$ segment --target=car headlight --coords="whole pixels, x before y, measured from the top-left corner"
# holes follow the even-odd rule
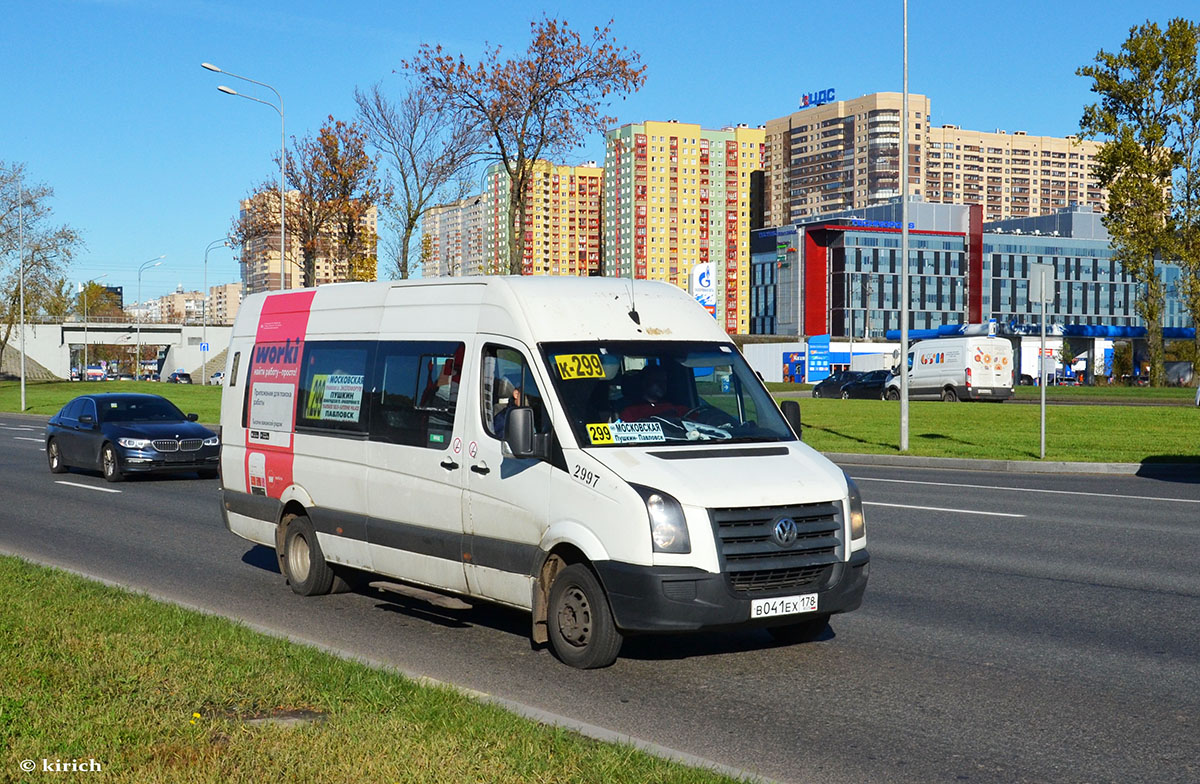
[[[213,436],[214,437],[206,438],[203,442],[204,446],[219,446],[219,437]]]
[[[681,505],[672,496],[650,488],[637,485],[632,485],[642,498],[646,506],[650,525],[654,552],[684,554],[690,553],[690,542],[686,522]]]
[[[846,473],[845,477],[848,489],[850,522],[850,530],[851,540],[858,540],[865,537],[865,521],[860,493],[855,482]]]
[[[147,439],[142,439],[122,437],[117,439],[119,445],[125,448],[134,449],[147,449],[151,444],[151,440]]]

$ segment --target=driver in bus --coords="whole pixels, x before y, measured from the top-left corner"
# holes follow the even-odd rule
[[[639,371],[635,378],[635,387],[640,393],[641,400],[626,406],[620,413],[621,419],[627,421],[645,420],[655,416],[666,416],[681,417],[689,411],[688,407],[666,399],[667,376],[665,368],[660,365],[650,365]]]

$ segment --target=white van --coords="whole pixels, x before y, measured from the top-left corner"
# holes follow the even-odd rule
[[[910,349],[907,359],[908,370],[909,398],[915,400],[939,400],[953,402],[961,400],[983,400],[1002,401],[1012,397],[1013,376],[1014,372],[1012,343],[1005,338],[993,336],[969,336],[921,340]],[[890,400],[900,400],[900,376],[894,371],[885,384],[884,398]]]
[[[298,594],[329,593],[342,566],[393,578],[383,589],[482,599],[531,611],[534,642],[548,642],[564,663],[585,669],[613,663],[625,634],[761,626],[783,641],[813,640],[824,632],[829,616],[859,607],[869,574],[860,494],[844,472],[798,439],[799,411],[793,402],[787,420],[726,334],[703,308],[675,286],[626,279],[489,277],[349,284],[250,296],[241,304],[229,348],[222,404],[222,509],[229,531],[276,550],[283,575]]]

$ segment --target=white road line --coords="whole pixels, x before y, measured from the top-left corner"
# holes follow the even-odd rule
[[[56,480],[57,484],[70,486],[109,493],[121,493],[121,490],[100,487],[84,484],[60,480]]]
[[[952,483],[865,477],[855,477],[855,481],[889,482],[893,483],[981,489],[1014,491],[1023,493],[1028,492],[1110,498],[1134,500],[1141,500],[1200,504],[1200,500],[1159,497],[1155,497],[1061,490],[1015,487]]]
[[[8,425],[0,424],[0,428],[14,430],[30,431],[39,429],[39,428],[27,426],[12,426]]]
[[[1027,515],[1019,514],[994,512],[943,508],[897,504],[864,501],[863,506],[878,506],[918,510],[943,512],[957,514],[995,516],[1015,518],[1023,518]]]
[[[14,436],[14,440],[19,440],[30,441],[38,443],[41,443],[43,439],[30,437]]]

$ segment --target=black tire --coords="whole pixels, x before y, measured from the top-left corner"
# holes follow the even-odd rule
[[[898,389],[893,388],[889,388],[884,395],[886,400],[895,402],[900,400],[900,393]]]
[[[290,521],[286,524],[282,563],[285,577],[293,592],[303,596],[324,595],[330,593],[334,580],[334,573],[325,560],[314,529],[308,518],[303,516],[289,515]]]
[[[816,388],[815,387],[812,391],[812,397],[815,398],[820,398],[821,396],[820,391]]]
[[[951,387],[947,387],[942,391],[941,400],[944,402],[958,402],[959,398],[955,389]]]
[[[828,627],[829,615],[818,615],[797,623],[778,626],[768,628],[768,632],[776,642],[789,645],[815,641],[820,638]]]
[[[841,399],[846,400],[850,399],[850,394],[846,391],[842,391],[841,394]]]
[[[124,477],[120,467],[118,458],[114,447],[109,443],[105,443],[101,450],[100,467],[106,481],[114,483],[123,481]]]
[[[68,470],[68,466],[63,461],[59,445],[56,439],[50,439],[47,444],[46,451],[50,473],[59,474],[64,473]]]
[[[623,641],[622,635],[616,627],[606,595],[593,573],[584,564],[572,564],[559,572],[550,588],[548,611],[548,627],[551,646],[558,658],[566,664],[579,669],[605,668],[615,662]]]

